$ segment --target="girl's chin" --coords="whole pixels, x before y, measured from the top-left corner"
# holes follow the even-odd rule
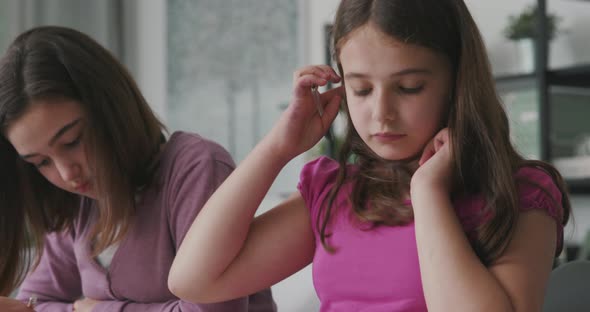
[[[383,152],[381,153],[377,153],[377,155],[383,159],[388,161],[409,162],[418,162],[421,156],[421,153],[417,153],[408,155],[407,153],[401,154],[402,153]]]

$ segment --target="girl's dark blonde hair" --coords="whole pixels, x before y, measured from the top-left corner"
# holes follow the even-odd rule
[[[515,150],[510,140],[508,119],[497,93],[485,47],[478,29],[464,2],[460,0],[342,0],[337,11],[332,33],[335,60],[342,76],[342,68],[339,58],[341,48],[353,31],[369,23],[388,36],[400,41],[425,47],[446,57],[451,64],[453,81],[450,106],[446,123],[451,138],[456,186],[452,195],[482,194],[486,201],[485,213],[490,211],[493,217],[477,229],[477,240],[471,244],[483,263],[489,264],[501,255],[511,240],[519,214],[519,204],[515,174],[518,169],[525,166],[536,167],[549,174],[562,193],[561,203],[554,203],[563,207],[562,225],[567,223],[571,209],[565,185],[557,170],[545,162],[524,159]],[[355,181],[351,198],[355,214],[372,225],[405,225],[413,220],[413,211],[410,205],[403,202],[403,196],[409,192],[410,179],[414,170],[405,162],[384,160],[371,151],[355,130],[347,110],[347,103],[342,101],[349,122],[345,140],[339,154],[340,166],[336,183],[318,213],[317,226],[323,246],[329,251],[333,248],[326,242],[327,230],[335,198],[344,183]],[[359,168],[357,173],[347,175],[346,164],[352,155]],[[535,181],[522,182],[536,185]]]
[[[0,294],[6,295],[19,284],[32,262],[30,243],[38,251],[42,250],[44,235],[49,232],[71,229],[82,199],[51,184],[31,165],[23,161],[4,135],[7,127],[24,113],[28,106],[39,100],[67,99],[77,101],[81,106],[85,115],[84,144],[89,164],[95,176],[94,186],[96,191],[99,216],[90,236],[95,254],[122,238],[129,226],[134,212],[134,197],[140,189],[150,183],[153,173],[154,163],[164,138],[164,127],[154,114],[127,70],[104,48],[88,36],[75,30],[61,27],[46,26],[32,29],[20,35],[16,38],[0,61],[0,129],[3,134],[0,138],[0,243],[2,250],[0,257]],[[41,252],[35,257],[38,263]]]

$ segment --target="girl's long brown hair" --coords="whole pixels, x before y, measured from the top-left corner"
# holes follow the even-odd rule
[[[153,166],[163,139],[164,127],[153,113],[128,71],[104,48],[88,36],[75,30],[61,27],[46,26],[32,29],[17,37],[0,61],[0,129],[3,133],[10,124],[21,116],[28,106],[41,99],[67,99],[77,101],[83,109],[85,124],[83,140],[89,164],[96,179],[93,183],[98,197],[99,216],[90,236],[95,254],[122,238],[129,226],[134,212],[134,198],[138,190],[150,183],[153,173]],[[2,250],[0,257],[0,294],[7,294],[18,285],[29,268],[32,259],[29,243],[38,251],[42,251],[44,235],[49,232],[70,229],[76,217],[81,198],[56,187],[50,183],[32,166],[21,159],[3,134],[0,139],[0,243]],[[37,262],[42,252],[37,252],[35,257]]]
[[[554,203],[563,207],[562,225],[566,225],[570,212],[570,204],[565,185],[558,171],[546,162],[523,159],[515,150],[510,140],[508,119],[497,93],[485,47],[478,29],[464,2],[459,0],[342,0],[337,11],[332,35],[335,58],[341,74],[343,74],[339,58],[340,49],[351,32],[366,24],[370,23],[392,38],[411,44],[423,46],[443,55],[450,61],[454,79],[451,102],[446,125],[449,129],[457,186],[454,195],[482,193],[486,201],[485,212],[491,212],[492,218],[477,229],[477,240],[471,244],[484,264],[492,263],[505,250],[514,232],[519,213],[518,193],[514,175],[519,168],[526,166],[540,168],[550,175],[562,193],[561,203]],[[403,195],[408,193],[411,177],[414,170],[407,162],[383,160],[369,149],[355,130],[344,101],[344,109],[348,117],[348,126],[344,143],[339,154],[340,166],[336,183],[329,194],[327,202],[318,212],[317,225],[323,246],[329,251],[333,248],[326,241],[327,229],[332,212],[335,197],[344,183],[355,181],[351,198],[354,211],[360,218],[374,225],[403,225],[413,221],[413,212],[410,205],[402,201]],[[359,169],[357,173],[347,175],[346,165],[352,154]],[[534,184],[534,180],[523,182]]]

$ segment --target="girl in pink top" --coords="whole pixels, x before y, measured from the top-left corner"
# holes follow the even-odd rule
[[[272,285],[313,262],[314,283],[324,311],[540,311],[554,256],[562,249],[563,226],[568,220],[570,205],[560,174],[549,164],[524,159],[511,146],[507,118],[495,89],[483,41],[466,5],[461,0],[343,0],[336,14],[333,32],[333,45],[339,76],[328,66],[307,66],[295,72],[293,99],[273,129],[214,193],[194,222],[178,252],[168,280],[173,293],[189,301],[208,302],[238,297]],[[301,174],[298,192],[274,209],[254,219],[254,213],[283,165],[318,142],[338,113],[341,103],[349,124],[339,161],[323,157],[306,165]],[[324,113],[316,109],[311,87],[341,80],[344,84],[319,96]]]

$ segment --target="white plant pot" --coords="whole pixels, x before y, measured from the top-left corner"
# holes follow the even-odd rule
[[[534,71],[535,67],[535,43],[533,39],[528,38],[526,39],[520,39],[516,41],[516,44],[518,53],[518,57],[519,73],[530,73]]]

